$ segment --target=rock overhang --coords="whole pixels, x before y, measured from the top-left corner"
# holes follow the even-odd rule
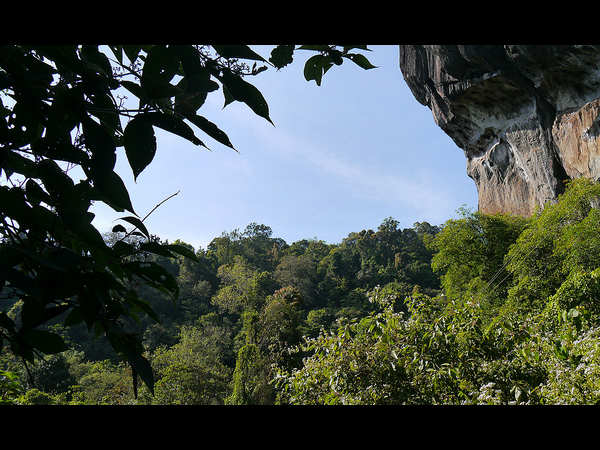
[[[409,87],[417,100],[431,109],[436,123],[462,148],[467,159],[467,173],[477,184],[480,210],[485,213],[503,212],[526,216],[549,201],[554,201],[564,189],[564,180],[581,176],[600,179],[600,46],[478,45],[400,45],[400,68]]]

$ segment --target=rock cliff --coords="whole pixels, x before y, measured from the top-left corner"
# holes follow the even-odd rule
[[[416,99],[431,109],[436,123],[462,148],[467,159],[467,173],[477,184],[480,211],[487,213],[505,212],[525,216],[531,215],[536,207],[555,200],[564,189],[564,180],[580,177],[600,179],[600,45],[539,46],[535,45],[400,45],[400,68],[407,83]]]

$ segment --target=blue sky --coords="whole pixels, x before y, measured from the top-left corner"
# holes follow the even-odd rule
[[[198,131],[197,135],[211,148],[211,152],[157,129],[158,150],[155,158],[135,182],[123,151],[118,154],[117,171],[127,185],[136,212],[142,217],[160,201],[176,191],[181,192],[157,209],[145,222],[151,232],[171,241],[180,238],[196,247],[205,246],[224,231],[243,229],[251,221],[271,226],[274,235],[291,243],[302,238],[315,238],[338,244],[350,232],[376,228],[386,217],[393,216],[404,229],[419,220],[439,224],[454,216],[457,208],[464,204],[475,209],[478,200],[474,183],[466,174],[466,163],[462,150],[435,124],[430,110],[417,102],[406,85],[399,68],[397,46],[369,46],[373,50],[364,54],[379,68],[366,71],[348,61],[326,73],[321,86],[303,79],[303,67],[311,52],[296,51],[293,64],[279,71],[273,68],[247,79],[261,91],[268,103],[275,127],[252,112],[245,104],[236,102],[223,109],[224,100],[220,90],[210,94],[199,112],[224,130],[239,153],[225,147]],[[97,215],[93,223],[102,231],[109,231],[122,214],[101,205],[91,209]],[[267,60],[271,46],[251,46]]]

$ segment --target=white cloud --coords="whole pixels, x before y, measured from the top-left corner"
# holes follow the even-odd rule
[[[334,176],[349,189],[357,195],[392,204],[394,208],[403,207],[409,208],[414,211],[417,216],[439,221],[448,216],[448,208],[455,209],[454,200],[450,198],[445,188],[436,177],[421,168],[415,170],[410,179],[405,176],[363,166],[358,162],[351,162],[338,156],[319,145],[294,136],[290,133],[280,128],[268,130],[268,135],[263,127],[256,130],[264,142],[264,147],[280,155],[284,154],[302,164],[308,164],[330,176]]]

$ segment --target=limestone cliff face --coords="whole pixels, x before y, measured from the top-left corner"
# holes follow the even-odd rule
[[[479,210],[485,213],[505,212],[525,216],[532,214],[535,208],[555,199],[564,189],[564,180],[577,177],[600,178],[600,45],[541,46],[535,45],[400,45],[400,68],[407,83],[417,100],[431,109],[436,122],[464,152],[467,159],[467,174],[476,182],[479,198]]]

